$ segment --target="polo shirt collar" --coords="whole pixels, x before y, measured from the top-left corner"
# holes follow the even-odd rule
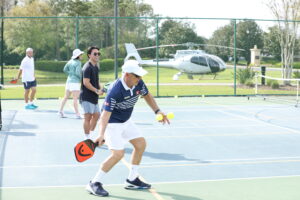
[[[124,76],[122,76],[121,81],[122,84],[125,90],[129,90],[131,94],[131,97],[133,95],[133,91],[135,87],[134,85],[132,88],[130,88],[128,87],[124,80]]]

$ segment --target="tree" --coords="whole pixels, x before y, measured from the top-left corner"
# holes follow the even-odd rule
[[[208,43],[214,45],[218,45],[226,47],[232,47],[233,45],[233,40],[234,30],[233,23],[228,24],[214,31],[212,37],[210,38]],[[209,53],[217,55],[222,58],[225,62],[228,61],[230,56],[233,56],[233,50],[228,49],[226,48],[210,47],[208,46],[207,50]]]
[[[299,19],[300,9],[300,0],[269,0],[268,5],[274,15],[278,21],[277,20],[277,24],[279,31],[278,35],[280,43],[281,50],[282,72],[282,78],[286,78],[288,79],[292,77],[293,60],[294,54],[294,50],[297,33],[298,26],[298,22],[294,21]],[[289,84],[289,81],[285,81],[285,84]]]
[[[35,57],[53,58],[56,53],[52,50],[55,49],[55,37],[54,32],[51,25],[52,25],[51,20],[38,18],[29,19],[22,18],[18,19],[11,19],[5,20],[6,25],[4,31],[4,36],[7,47],[11,52],[23,55],[27,47],[33,47],[36,51]],[[38,1],[34,1],[30,3],[23,6],[16,6],[9,11],[8,14],[10,16],[51,16],[51,10],[47,3]]]
[[[257,48],[263,48],[263,32],[261,28],[259,27],[255,21],[245,20],[247,21],[242,21],[237,24],[237,47],[240,48],[245,49],[245,51],[240,52],[241,56],[244,56],[247,62],[247,66],[248,64],[249,66],[251,57],[250,50],[255,46],[253,45],[257,45]]]
[[[171,19],[170,19],[163,22],[159,31],[160,44],[166,44],[164,45],[171,44],[179,44],[191,42],[192,43],[200,44],[204,44],[206,39],[200,36],[199,37],[195,31],[195,26],[187,22],[177,21],[175,21]],[[163,55],[161,56],[166,56],[172,53],[176,50],[184,48],[182,47],[170,47],[168,48],[162,49],[161,54]]]
[[[277,26],[273,26],[268,28],[268,32],[265,32],[264,35],[264,52],[265,54],[273,56],[276,60],[280,60],[281,58],[281,52],[280,41],[278,36],[279,34],[279,30]]]

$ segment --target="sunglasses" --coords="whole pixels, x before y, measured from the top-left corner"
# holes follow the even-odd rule
[[[140,79],[142,77],[137,75],[135,75],[137,74],[132,73],[135,77]]]
[[[93,53],[94,56],[100,56],[102,54],[99,52],[97,53]]]

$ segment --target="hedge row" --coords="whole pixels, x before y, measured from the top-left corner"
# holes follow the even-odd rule
[[[300,62],[294,62],[293,65],[293,69],[300,69]],[[281,63],[276,63],[275,65],[276,67],[281,68],[282,63],[281,65]]]
[[[36,61],[35,64],[35,69],[45,71],[58,72],[62,72],[64,67],[67,62],[68,61]],[[114,68],[114,60],[112,59],[104,59],[100,61],[100,70],[103,71],[113,70]],[[119,59],[118,60],[118,65],[120,68],[123,64],[123,59],[121,58]],[[84,64],[83,62],[82,66]]]

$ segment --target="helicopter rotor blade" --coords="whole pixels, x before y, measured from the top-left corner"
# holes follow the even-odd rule
[[[230,49],[234,50],[235,49],[239,51],[245,51],[244,49],[231,47],[224,46],[220,45],[206,44],[200,44],[188,42],[187,43],[177,44],[171,44],[165,45],[153,46],[141,48],[136,49],[139,51],[140,50],[144,50],[156,48],[170,47],[185,46],[189,48],[196,46],[201,46],[206,47],[204,46],[210,47],[214,47],[221,48]]]
[[[180,46],[182,44],[168,44],[170,45],[165,45],[153,46],[141,48],[137,48],[138,52],[140,50],[144,50],[156,48],[159,47],[157,48],[170,47]]]

